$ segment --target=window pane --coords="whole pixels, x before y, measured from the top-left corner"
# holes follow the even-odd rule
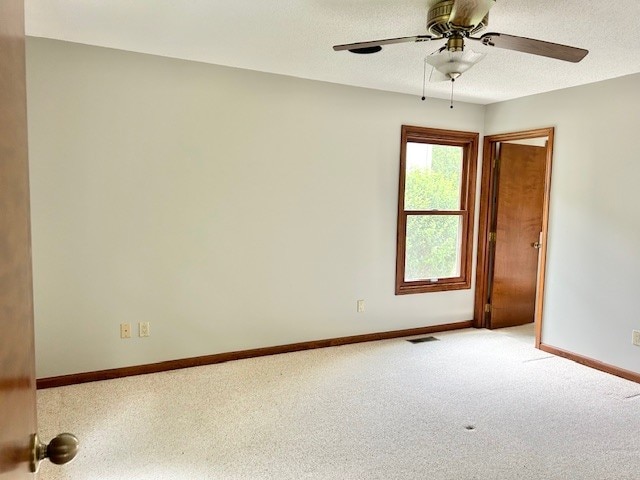
[[[411,281],[460,277],[460,251],[462,236],[462,223],[463,217],[459,215],[408,215],[407,222],[405,264],[405,281]]]
[[[462,183],[463,147],[407,142],[406,157],[406,170],[404,207],[406,211],[417,210],[461,210],[460,204]]]

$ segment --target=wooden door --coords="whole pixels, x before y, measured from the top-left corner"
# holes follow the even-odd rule
[[[32,478],[28,466],[30,437],[36,430],[33,314],[27,140],[24,25],[24,11],[23,0],[1,0],[0,5],[0,480],[18,480]]]
[[[518,144],[502,143],[498,159],[497,188],[495,219],[495,245],[493,269],[493,277],[491,282],[489,328],[498,328],[520,325],[533,322],[535,317],[536,292],[539,250],[533,245],[538,242],[542,226],[546,167],[546,148],[542,147]]]

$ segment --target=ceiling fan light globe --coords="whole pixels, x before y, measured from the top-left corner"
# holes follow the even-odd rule
[[[438,71],[451,79],[455,79],[465,72],[485,57],[485,54],[474,52],[470,50],[466,50],[461,52],[451,52],[446,50],[437,54],[431,55],[426,59],[427,63],[432,66]]]

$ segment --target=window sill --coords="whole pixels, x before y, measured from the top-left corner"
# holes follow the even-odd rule
[[[452,280],[437,282],[405,282],[396,285],[395,294],[398,295],[413,294],[435,292],[470,289],[471,287],[471,282],[463,279],[452,279]]]

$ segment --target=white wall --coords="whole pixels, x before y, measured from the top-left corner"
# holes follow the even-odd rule
[[[483,132],[484,107],[460,103],[451,111],[447,102],[349,87],[41,39],[28,39],[28,102],[31,172],[37,375],[45,377],[312,340],[465,321],[473,318],[473,290],[402,296],[394,296],[396,213],[401,124]],[[151,321],[151,338],[119,340],[119,323]],[[366,313],[356,314],[356,299],[366,299]]]
[[[485,130],[487,134],[551,126],[556,126],[548,249],[548,270],[542,341],[547,344],[635,372],[640,372],[640,348],[631,345],[632,329],[640,329],[640,165],[640,109],[640,75],[633,75],[608,81],[487,106]]]

